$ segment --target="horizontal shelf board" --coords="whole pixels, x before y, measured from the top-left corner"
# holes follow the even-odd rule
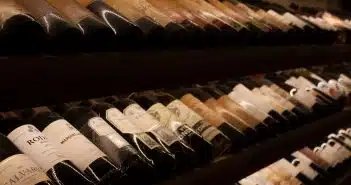
[[[267,46],[224,48],[217,48],[198,50],[163,50],[99,53],[63,56],[23,57],[1,57],[0,61],[3,65],[0,69],[0,82],[1,86],[0,97],[0,111],[50,104],[116,94],[120,94],[153,88],[169,87],[225,78],[271,71],[282,69],[344,61],[351,58],[350,46],[346,45],[322,46],[303,46]]]
[[[192,172],[187,173],[171,180],[164,181],[159,185],[212,185],[216,184],[221,185],[231,185],[235,182],[270,164],[281,158],[305,146],[319,142],[325,139],[327,135],[338,130],[339,128],[343,128],[351,125],[350,121],[351,119],[351,110],[346,110],[329,117],[328,117],[294,130],[285,133],[277,137],[261,142],[227,158],[207,166],[201,169],[197,169]]]

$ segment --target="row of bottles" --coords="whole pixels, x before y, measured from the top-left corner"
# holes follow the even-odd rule
[[[339,129],[338,132],[329,135],[327,140],[321,144],[315,147],[306,147],[302,148],[264,168],[235,183],[237,185],[264,185],[279,184],[302,185],[322,185],[335,184],[335,180],[347,174],[350,166],[351,152],[351,128]]]
[[[150,184],[203,166],[229,154],[237,152],[248,146],[309,123],[342,110],[349,100],[351,71],[349,65],[345,63],[340,65],[315,67],[308,69],[303,68],[276,72],[270,74],[249,76],[223,81],[214,81],[201,85],[197,84],[176,89],[162,89],[133,93],[126,97],[112,96],[67,103],[4,112],[0,114],[0,132],[3,141],[0,150],[1,154],[0,171],[4,170],[5,177],[15,176],[22,163],[16,161],[27,160],[29,165],[37,164],[41,170],[35,172],[41,181],[29,180],[23,184],[31,185],[43,183],[63,185],[124,184]],[[10,180],[7,178],[0,178],[0,182]],[[11,170],[6,171],[9,165]]]
[[[148,45],[161,44],[162,48],[166,45],[201,46],[208,44],[212,45],[219,42],[231,45],[244,44],[314,44],[345,43],[351,26],[348,17],[334,15],[328,12],[321,12],[314,14],[307,12],[292,12],[279,5],[261,1],[236,0],[103,0],[15,0],[2,0],[0,5],[1,25],[1,38],[8,43],[7,49],[13,47],[18,50],[32,50],[41,46],[43,50],[52,49],[57,51],[61,49],[68,51],[100,51],[118,47],[123,48],[128,45],[134,48],[138,46],[133,42],[149,40]],[[21,43],[27,43],[24,47]],[[28,43],[32,44],[28,48]]]

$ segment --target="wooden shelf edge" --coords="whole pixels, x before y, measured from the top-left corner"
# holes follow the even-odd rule
[[[160,183],[160,185],[212,185],[216,184],[221,185],[230,185],[239,180],[268,165],[285,156],[307,145],[317,143],[326,138],[327,135],[338,130],[339,129],[350,125],[351,115],[351,110],[344,110],[344,111],[331,116],[280,135],[277,137],[261,142],[227,158],[200,169],[195,169],[194,171]]]
[[[225,48],[214,48],[198,50],[163,50],[143,51],[115,52],[51,57],[1,57],[0,61],[4,65],[0,69],[0,82],[1,86],[0,97],[0,111],[44,105],[49,105],[62,102],[73,101],[116,94],[130,93],[130,92],[155,88],[182,86],[191,83],[202,83],[207,81],[285,69],[289,68],[310,66],[320,64],[328,64],[336,62],[340,62],[351,59],[351,45],[318,46],[312,45],[302,45],[300,46],[249,46]]]

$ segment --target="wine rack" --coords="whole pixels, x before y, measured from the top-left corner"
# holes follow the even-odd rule
[[[344,110],[344,111],[300,128],[288,132],[271,139],[262,142],[248,148],[238,153],[221,160],[201,169],[195,169],[194,171],[175,178],[175,179],[163,182],[159,185],[196,185],[231,184],[264,167],[276,161],[282,157],[288,155],[298,149],[323,140],[329,133],[334,132],[338,129],[350,126],[351,110]],[[344,178],[340,180],[340,185],[344,185],[346,182],[350,183],[351,178],[347,172]]]
[[[0,82],[1,86],[0,99],[0,110],[4,111],[18,108],[31,107],[42,105],[48,105],[63,102],[78,100],[115,94],[124,94],[141,90],[164,87],[177,87],[187,84],[212,80],[218,79],[279,70],[291,68],[341,62],[351,59],[351,45],[302,45],[300,46],[252,46],[212,48],[207,49],[191,50],[178,49],[174,50],[156,50],[81,54],[52,56],[31,56],[1,57],[0,61],[5,64],[0,70]]]

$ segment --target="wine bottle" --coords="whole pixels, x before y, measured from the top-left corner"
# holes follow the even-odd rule
[[[61,104],[56,108],[63,114],[61,115],[70,122],[88,138],[103,151],[104,151],[117,167],[120,168],[123,173],[115,176],[113,182],[119,182],[117,181],[127,182],[140,179],[134,179],[136,174],[134,174],[135,170],[142,170],[146,175],[148,172],[148,168],[143,159],[139,155],[135,149],[103,119],[95,112],[89,108],[78,105],[75,102],[70,104]],[[128,170],[132,170],[129,172],[132,174],[128,174]],[[146,178],[142,180],[147,181]]]
[[[176,164],[176,169],[178,172],[186,170],[194,166],[196,161],[189,161],[195,158],[196,154],[193,149],[174,133],[169,129],[161,124],[134,101],[128,98],[124,98],[122,99],[116,100],[114,104],[117,109],[121,110],[126,117],[137,127],[142,131],[148,134],[152,137],[162,145],[175,156]]]
[[[247,145],[248,141],[244,134],[225,120],[225,119],[212,109],[207,106],[204,102],[212,97],[208,95],[208,94],[204,92],[197,89],[182,89],[177,91],[171,91],[170,93],[174,96],[178,98],[186,105],[198,114],[203,117],[203,118],[222,132],[231,140],[232,144],[232,152],[236,151]],[[236,124],[241,124],[240,122]]]
[[[186,30],[182,25],[177,22],[181,22],[182,16],[174,16],[170,17],[165,14],[162,10],[156,8],[146,0],[122,0],[122,2],[136,9],[141,12],[145,15],[152,18],[154,20],[164,27],[165,31],[164,37],[163,39],[172,41],[178,43],[185,40],[186,38],[187,31]]]
[[[1,125],[0,132],[7,136],[22,152],[32,158],[34,162],[38,164],[54,182],[58,184],[71,185],[79,184],[86,185],[93,185],[94,183],[79,171],[79,169],[63,154],[55,144],[48,140],[47,136],[42,133],[33,125],[29,124],[12,113],[8,113],[8,118],[2,121]]]
[[[260,99],[260,97],[255,96],[248,88],[239,82],[231,81],[225,84],[231,88],[232,88],[232,92],[229,93],[228,96],[233,99],[237,101],[241,98],[250,103],[254,105],[261,111],[269,115],[277,121],[275,125],[277,130],[281,132],[286,131],[289,127],[288,120],[285,118],[274,109],[274,107],[263,100]]]
[[[290,155],[285,157],[284,158],[284,159],[290,162],[300,173],[298,178],[305,184],[319,184],[324,181],[324,177],[311,167],[310,164],[308,164],[301,160]]]
[[[171,94],[163,92],[157,92],[156,96],[160,102],[164,105],[184,123],[188,125],[200,134],[205,139],[211,143],[213,147],[213,156],[218,157],[223,155],[230,151],[231,145],[229,138],[205,120],[198,114],[183,103],[179,100],[172,96]]]
[[[35,52],[39,52],[46,36],[46,34],[43,28],[23,7],[18,4],[13,0],[5,0],[0,2],[0,16],[1,14],[0,22],[2,26],[1,31],[2,36],[2,40],[7,46],[2,48],[4,53],[8,52],[11,53],[15,52],[19,54],[23,51],[23,52],[27,53]],[[32,43],[34,42],[37,44],[28,47],[26,43]]]
[[[205,140],[196,132],[192,128],[185,124],[172,112],[165,106],[154,96],[152,92],[143,92],[145,93],[136,94],[131,97],[134,100],[150,114],[162,124],[171,130],[180,138],[186,143],[194,149],[197,154],[196,158],[200,165],[206,164],[213,159],[212,152],[212,146],[209,142]]]
[[[315,181],[320,184],[324,181],[325,182],[330,174],[324,169],[321,167],[312,159],[306,156],[306,155],[299,151],[295,151],[295,152],[291,154],[297,161],[299,163],[295,164],[293,162],[293,165],[300,165],[300,170],[302,170],[305,174],[307,177],[308,175],[311,180]]]
[[[120,40],[125,42],[122,43],[135,42],[136,42],[142,39],[143,35],[142,31],[137,25],[132,22],[108,5],[101,1],[95,0],[78,0],[76,1],[92,12],[102,20],[113,30],[117,33],[119,41]]]
[[[301,69],[297,69],[292,71],[294,74],[301,75],[301,77],[306,78],[307,81],[311,82],[314,86],[315,87],[321,91],[332,101],[337,110],[339,106],[339,110],[343,108],[344,105],[343,104],[345,97],[343,96],[341,96],[341,92],[337,89],[331,90],[331,86],[329,84],[326,80],[307,70],[303,68]],[[335,93],[332,92],[334,91]]]
[[[132,144],[139,154],[143,156],[148,163],[152,165],[154,171],[156,176],[155,178],[163,178],[168,176],[172,173],[176,166],[174,157],[168,150],[158,143],[146,133],[143,132],[130,121],[129,121],[125,115],[114,106],[114,104],[119,105],[114,98],[106,98],[106,102],[107,101],[111,102],[111,104],[98,100],[93,100],[85,101],[89,106],[105,120],[122,136],[131,144]]]
[[[154,6],[156,8],[163,11],[167,16],[172,18],[173,17],[175,18],[176,22],[183,26],[187,31],[187,38],[185,38],[192,42],[189,43],[200,45],[203,42],[206,37],[205,36],[204,27],[206,23],[202,20],[201,19],[196,17],[178,5],[176,1],[162,0],[148,0],[148,2]]]
[[[108,48],[112,43],[114,44],[116,43],[111,42],[114,38],[116,32],[108,27],[106,24],[101,21],[93,14],[88,10],[83,7],[77,2],[74,0],[47,0],[50,4],[62,13],[72,22],[77,25],[79,29],[80,29],[84,36],[84,42],[87,42],[87,49],[92,49],[95,51],[98,49],[103,50]],[[99,45],[96,47],[93,46]],[[94,48],[88,48],[92,47]]]
[[[293,178],[296,181],[307,185],[314,185],[315,183],[305,176],[303,172],[302,172],[292,164],[285,158],[283,158],[269,166],[270,169],[279,175],[280,175],[283,177],[290,177],[289,179]]]
[[[30,185],[54,185],[53,183],[41,168],[31,159],[26,155],[21,153],[7,137],[1,134],[0,135],[0,171],[1,169],[0,182],[2,184],[7,184]]]
[[[261,111],[253,104],[248,101],[247,101],[239,96],[233,97],[232,97],[228,95],[232,92],[232,88],[229,87],[224,85],[218,84],[216,84],[216,88],[217,88],[226,94],[232,100],[243,107],[243,108],[258,120],[263,123],[263,125],[267,127],[268,128],[261,128],[260,130],[267,132],[268,135],[273,135],[277,132],[279,131],[278,128],[278,121],[277,121],[269,115]]]
[[[72,161],[78,168],[96,182],[100,182],[110,175],[118,175],[118,170],[107,157],[105,153],[104,153],[98,148],[73,126],[62,117],[56,113],[51,111],[48,107],[38,107],[31,109],[27,109],[22,112],[22,116],[27,120],[27,122],[31,123],[37,128],[44,134],[45,134],[50,141],[59,146],[60,151]]]
[[[220,104],[217,100],[219,97],[214,94],[210,91],[206,91],[206,88],[202,86],[197,85],[198,90],[192,93],[197,97],[202,97],[206,94],[208,98],[205,102],[203,99],[203,101],[208,107],[217,112],[217,113],[231,124],[248,138],[249,144],[256,141],[258,134],[257,136],[258,133],[250,127],[250,119],[256,119],[252,117],[239,106],[234,107],[238,109],[234,109],[229,110]],[[204,95],[199,95],[197,94],[201,93]],[[199,99],[202,100],[201,98]]]
[[[103,2],[110,6],[111,7],[116,11],[124,16],[134,23],[147,35],[151,42],[152,41],[159,41],[161,40],[163,36],[165,31],[163,27],[152,19],[150,17],[146,16],[142,13],[136,9],[121,1],[111,0],[104,0]]]
[[[279,93],[274,91],[269,85],[273,85],[271,83],[263,78],[256,76],[255,77],[251,76],[250,80],[257,84],[259,86],[259,90],[262,94],[271,98],[277,102],[278,102],[284,107],[285,107],[296,115],[298,116],[299,122],[301,124],[308,123],[306,122],[310,121],[310,117],[311,113],[308,108],[307,108],[301,103],[297,100],[288,95],[289,96],[285,96],[287,95],[285,91],[284,95],[279,94]]]
[[[310,159],[320,168],[327,173],[329,173],[330,170],[327,169],[330,167],[330,164],[318,155],[313,152],[314,151],[307,147],[305,147],[297,151],[298,152],[302,155],[305,156]],[[298,154],[297,156],[295,153],[291,154],[295,157],[300,158]]]
[[[217,102],[221,105],[227,110],[234,113],[243,119],[248,125],[250,129],[247,131],[242,131],[247,134],[251,132],[252,133],[247,135],[254,138],[257,137],[257,139],[263,139],[269,137],[269,134],[268,127],[262,123],[248,112],[242,107],[231,99],[226,94],[215,87],[215,85],[210,85],[212,86],[208,86],[201,88],[204,90],[217,100]]]
[[[72,25],[65,17],[61,16],[61,14],[45,0],[14,0],[19,4],[23,6],[44,28],[46,32],[50,37],[50,47],[46,48],[51,52],[58,52],[62,50],[65,51],[73,50],[77,50],[77,46],[78,41],[82,38],[82,32],[78,29],[76,25]]]
[[[298,125],[299,120],[298,119],[297,115],[290,111],[285,107],[274,100],[268,96],[265,96],[259,89],[257,84],[249,79],[245,78],[243,78],[239,81],[246,87],[251,90],[251,92],[263,101],[267,103],[271,104],[272,108],[278,112],[283,118],[285,118],[287,124],[289,124],[289,127],[292,128],[296,128]]]
[[[292,85],[285,83],[285,79],[281,79],[281,78],[273,74],[267,74],[269,75],[265,75],[265,78],[272,82],[274,82],[269,86],[272,88],[280,92],[280,93],[285,94],[283,91],[279,90],[279,88],[285,90],[288,95],[288,96],[292,96],[308,108],[312,113],[313,111],[312,119],[317,119],[317,117],[326,113],[327,106],[324,101],[320,100],[318,95],[314,96],[311,92],[309,92],[304,89],[300,89],[296,88]]]

